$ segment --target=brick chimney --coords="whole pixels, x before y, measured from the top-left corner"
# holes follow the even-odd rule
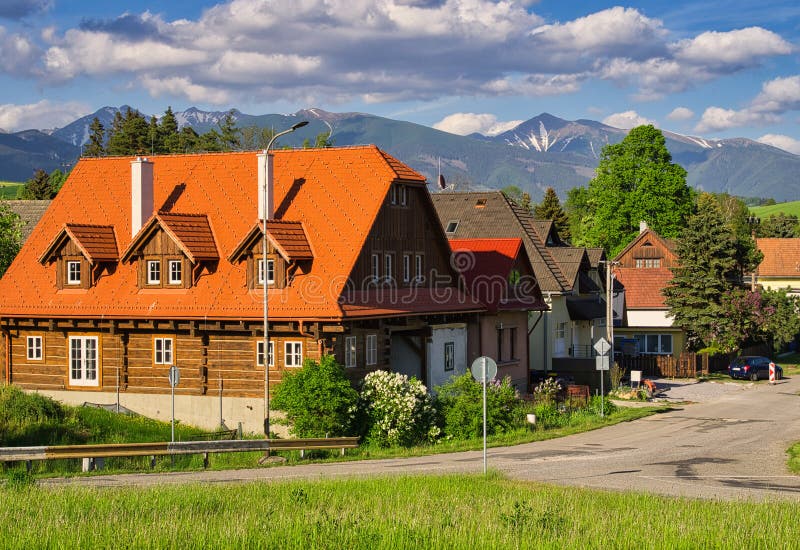
[[[258,190],[257,194],[258,200],[258,219],[261,220],[265,219],[264,206],[264,193],[266,188],[267,199],[266,210],[266,220],[272,220],[274,216],[274,196],[273,173],[273,156],[265,151],[257,155],[258,163]]]
[[[132,236],[135,236],[140,230],[145,222],[152,216],[154,207],[153,188],[153,163],[146,158],[138,157],[131,164],[131,228]]]

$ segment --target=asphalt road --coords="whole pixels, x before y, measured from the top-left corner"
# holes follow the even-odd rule
[[[488,467],[516,479],[611,490],[629,490],[687,497],[729,500],[751,500],[800,499],[800,476],[791,475],[786,468],[786,449],[800,437],[800,375],[772,386],[766,382],[730,387],[733,391],[710,391],[707,402],[684,405],[673,411],[602,429],[557,439],[488,450]],[[424,473],[482,472],[482,451],[409,458],[262,468],[244,470],[99,476],[43,480],[42,485],[124,486],[187,483],[241,482],[261,480],[304,479]]]

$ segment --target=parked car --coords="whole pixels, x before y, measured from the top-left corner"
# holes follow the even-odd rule
[[[760,379],[769,379],[769,367],[771,359],[761,356],[742,356],[733,360],[728,368],[728,372],[731,378],[749,379],[753,381]],[[776,379],[782,379],[783,375],[783,370],[777,363],[775,366],[776,375]]]

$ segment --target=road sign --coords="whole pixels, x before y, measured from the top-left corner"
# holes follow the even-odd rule
[[[594,344],[594,348],[600,356],[604,356],[610,351],[611,347],[608,341],[603,336]]]
[[[179,369],[174,365],[170,367],[168,375],[170,386],[173,388],[178,386],[180,378]]]
[[[483,366],[485,360],[486,376],[486,381],[492,380],[496,377],[497,371],[497,364],[493,359],[487,356],[481,356],[474,360],[471,366],[471,372],[475,380],[479,381],[479,382],[483,380]]]
[[[770,383],[774,384],[776,380],[776,367],[774,362],[770,362],[769,365],[769,379]]]
[[[596,370],[603,371],[610,370],[609,363],[610,365],[609,355],[600,355],[595,357],[596,361]]]

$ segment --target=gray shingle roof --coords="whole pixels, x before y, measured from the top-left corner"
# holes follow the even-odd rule
[[[23,245],[39,221],[42,217],[52,201],[50,200],[10,200],[5,202],[11,209],[14,212],[19,216],[23,223],[21,230],[21,240]]]

